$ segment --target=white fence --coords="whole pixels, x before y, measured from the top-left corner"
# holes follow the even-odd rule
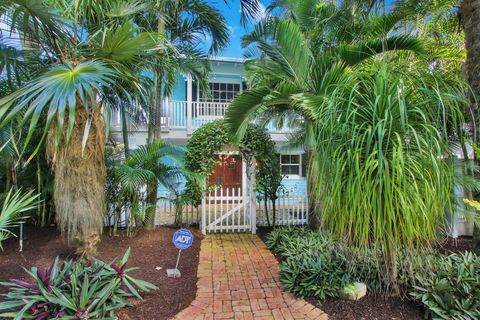
[[[303,225],[308,224],[309,215],[308,214],[309,210],[306,192],[290,191],[281,191],[275,202],[275,226],[286,225]],[[268,222],[273,226],[273,205],[272,201],[267,201],[268,219],[265,213],[265,204],[263,198],[257,200],[257,206],[256,213],[257,217],[256,222],[258,226],[268,226]]]
[[[255,220],[257,226],[266,226],[268,225],[263,198],[258,196],[255,201],[243,195],[240,188],[220,188],[206,196],[203,202],[204,208],[201,205],[197,207],[189,206],[184,206],[180,214],[176,214],[174,202],[174,198],[167,194],[163,194],[160,198],[157,204],[156,215],[156,225],[173,225],[177,223],[188,225],[202,225],[202,211],[205,215],[206,232],[245,232],[251,230],[253,220]],[[282,191],[275,203],[275,225],[304,225],[308,223],[308,201],[305,191],[290,191]],[[273,225],[273,204],[268,200],[268,210],[270,225]],[[255,206],[255,215],[250,214]]]

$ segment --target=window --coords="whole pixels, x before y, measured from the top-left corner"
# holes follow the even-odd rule
[[[286,176],[286,178],[297,178],[301,176],[303,176],[302,171],[302,155],[298,154],[282,154],[280,156],[281,174]]]
[[[201,92],[200,95],[200,101],[211,102],[230,102],[234,97],[240,93],[241,89],[241,83],[224,83],[212,82],[209,83],[210,87],[210,95],[205,94]]]

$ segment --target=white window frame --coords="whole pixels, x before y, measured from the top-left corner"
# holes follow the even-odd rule
[[[291,153],[282,153],[278,156],[280,156],[280,166],[281,174],[284,175],[284,179],[301,179],[302,177],[302,160],[303,155],[298,153],[294,153],[290,154]],[[282,156],[297,156],[299,157],[299,161],[298,165],[299,169],[298,174],[294,174],[286,175],[283,174],[283,165],[288,165],[293,166],[298,164],[284,163],[282,163]]]
[[[224,84],[239,85],[239,89],[240,89],[237,94],[237,95],[241,94],[243,90],[242,85],[242,81],[238,81],[237,79],[229,79],[215,78],[213,79],[209,79],[209,87],[211,84],[218,83],[219,85]],[[200,102],[221,103],[230,103],[236,95],[234,95],[232,99],[228,100],[229,99],[224,99],[228,101],[215,101],[202,99],[199,86],[197,84],[197,101]]]

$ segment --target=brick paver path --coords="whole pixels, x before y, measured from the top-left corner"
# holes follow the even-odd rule
[[[181,320],[196,319],[293,319],[313,319],[324,320],[328,319],[326,314],[311,304],[281,290],[279,276],[279,266],[276,259],[258,236],[249,234],[218,234],[214,235],[208,235],[202,240],[198,270],[197,295],[191,305],[176,315],[175,319]]]

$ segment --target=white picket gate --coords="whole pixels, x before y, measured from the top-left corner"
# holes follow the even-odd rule
[[[252,211],[254,206],[246,194],[242,194],[242,188],[219,188],[206,195],[202,203],[202,230],[204,233],[215,232],[245,232],[250,231],[255,228],[252,226]]]
[[[203,233],[240,232],[253,232],[256,226],[268,226],[263,199],[257,195],[254,197],[249,197],[242,193],[241,188],[220,188],[206,195],[200,206],[196,207],[190,205],[184,207],[181,217],[177,217],[182,224],[191,225],[201,225]],[[275,203],[276,215],[275,226],[296,225],[303,225],[308,224],[308,200],[305,190],[289,190],[287,191],[282,191]],[[173,199],[168,193],[161,195],[157,204],[156,219],[156,225],[173,225],[175,222],[175,211]],[[268,201],[268,210],[270,225],[273,225],[273,207],[271,201]]]

